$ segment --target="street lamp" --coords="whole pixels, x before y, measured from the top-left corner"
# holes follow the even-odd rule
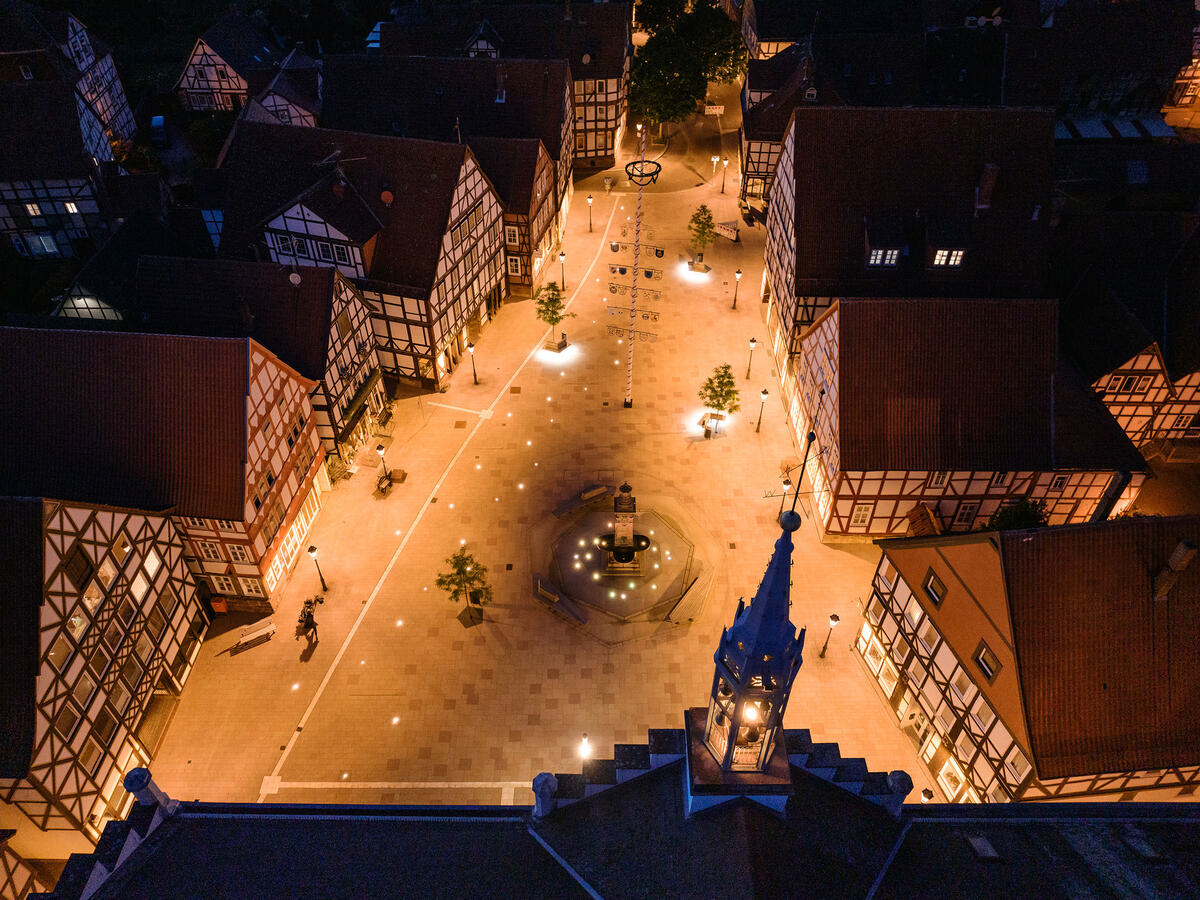
[[[735,292],[733,298],[732,310],[736,310],[736,305],[738,293],[738,289],[740,285],[740,281],[743,274],[742,270],[739,267],[735,272]]]
[[[385,448],[383,444],[377,444],[376,451],[379,456],[384,469],[385,476],[389,476],[389,473],[384,456],[385,452]]]
[[[317,559],[318,549],[315,545],[310,545],[307,549],[308,553],[313,560],[319,576],[323,591],[328,591],[328,587],[324,579]]]
[[[750,378],[753,353],[757,345],[757,342],[755,338],[751,338],[749,342],[749,350],[750,350],[747,369],[746,378]]]
[[[560,264],[561,288],[564,292],[566,288],[565,277],[565,260],[566,256],[565,251],[560,251],[559,258]]]
[[[759,434],[763,412],[765,407],[765,403],[768,397],[768,391],[764,388],[760,394],[761,401],[760,408],[760,412],[756,426],[755,432]]]
[[[782,486],[781,501],[779,515],[781,516],[783,511],[783,507],[788,490],[792,485],[790,478],[785,475],[782,480]]]
[[[727,156],[722,159],[723,169],[721,192],[723,195],[725,187],[725,180],[728,166],[729,162],[729,158]]]
[[[717,155],[713,155],[711,158],[713,169],[713,176],[715,176],[716,167],[721,158]]]
[[[592,206],[594,201],[594,197],[590,194],[589,194],[586,199],[588,205],[589,219],[589,233],[591,233],[593,229],[592,224]]]
[[[829,625],[829,629],[823,646],[819,654],[819,658],[825,658],[827,648],[833,630],[840,621],[840,617],[836,614],[831,614],[828,619]]]
[[[467,349],[471,359],[473,378],[474,385],[478,385],[478,381],[476,367],[474,360],[474,346],[472,342],[468,342]]]

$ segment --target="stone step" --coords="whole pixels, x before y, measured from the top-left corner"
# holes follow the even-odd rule
[[[830,781],[837,769],[843,763],[838,743],[818,743],[813,745],[812,749],[803,765],[806,771]]]
[[[686,752],[686,734],[683,729],[650,729],[648,733],[651,767],[656,768],[682,758]]]
[[[789,729],[784,732],[787,755],[790,764],[803,767],[811,754],[814,745],[809,730],[805,729]]]
[[[554,794],[554,798],[558,807],[564,806],[582,799],[586,796],[586,782],[583,775],[578,773],[555,773],[555,778],[557,782],[557,789]]]
[[[69,858],[55,886],[53,896],[58,900],[76,900],[80,897],[92,874],[96,869],[96,862],[92,854],[72,853]]]
[[[129,822],[124,820],[112,820],[106,824],[97,843],[92,856],[93,860],[105,866],[110,871],[116,867],[119,858],[131,829]]]
[[[857,793],[862,787],[869,772],[865,760],[860,758],[844,759],[842,764],[836,770],[831,779],[833,783],[847,790]]]
[[[614,758],[618,784],[626,781],[651,769],[649,745],[645,744],[617,744],[614,748]]]
[[[583,776],[586,783],[585,788],[585,796],[591,796],[618,783],[615,759],[588,759],[583,762]]]

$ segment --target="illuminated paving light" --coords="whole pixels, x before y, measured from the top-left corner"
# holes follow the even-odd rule
[[[347,772],[343,772],[341,776],[342,780],[344,780],[348,779],[349,775],[349,773]]]
[[[595,580],[599,580],[600,578],[600,574],[598,573],[593,573],[592,575],[592,579]]]
[[[494,501],[497,502],[499,502],[499,497],[497,496],[498,497],[494,497]]]
[[[578,545],[582,547],[583,546],[585,546],[585,540],[583,539],[579,539],[578,541]]]
[[[397,619],[395,625],[396,623],[396,627],[402,627],[404,623],[402,619]]]
[[[628,586],[630,589],[634,589],[636,586],[634,582],[630,582],[629,581]]]
[[[552,396],[547,396],[546,400],[548,401],[546,402],[551,402],[552,400]]]
[[[656,584],[652,584],[652,589],[657,589],[657,585]]]
[[[621,600],[622,599],[626,599],[627,596],[623,591],[620,595]]]
[[[423,587],[423,591],[428,591],[428,587],[426,586],[427,587]]]
[[[575,562],[574,564],[574,568],[578,570],[582,568],[582,563],[580,562]]]
[[[564,371],[560,371],[560,377],[565,377],[565,373]]]
[[[360,665],[365,665],[366,660],[365,659],[361,659],[363,660],[360,660]]]
[[[531,440],[527,440],[526,442],[527,446],[531,446],[532,445],[532,441]]]
[[[576,560],[580,559],[579,558],[579,554],[574,554],[573,557]]]
[[[508,412],[507,415],[507,417],[512,417],[512,412]]]
[[[651,534],[649,535],[654,535],[655,533],[653,529],[651,529],[649,533]]]
[[[654,566],[655,569],[659,569],[660,567],[658,563],[655,563]]]
[[[298,690],[299,686],[300,686],[299,683],[293,683],[291,689],[294,691]]]
[[[400,720],[398,716],[394,716],[392,719],[392,723],[393,725],[397,725],[398,724]]]
[[[482,467],[481,464],[476,464],[476,467],[475,465],[476,470],[481,470]]]
[[[593,553],[589,552],[585,554],[585,559],[590,561],[593,557]]]
[[[397,536],[401,534],[401,530],[400,529],[396,529],[394,533]]]
[[[450,503],[449,506],[450,509],[453,509],[455,505],[454,503]]]
[[[611,590],[609,592],[609,597],[611,598],[615,598],[616,596],[616,592]]]

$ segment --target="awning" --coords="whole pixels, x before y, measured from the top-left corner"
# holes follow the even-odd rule
[[[367,408],[366,401],[381,378],[381,371],[377,366],[356,392],[344,411],[343,418],[343,425],[337,437],[337,443],[343,443],[360,422]]]

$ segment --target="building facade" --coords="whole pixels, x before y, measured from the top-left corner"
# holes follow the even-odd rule
[[[247,77],[252,69],[267,69],[282,62],[284,56],[273,36],[262,22],[234,12],[214,24],[194,44],[183,71],[175,85],[175,92],[184,108],[194,111],[238,110],[246,103],[248,92]]]
[[[1087,404],[1086,389],[1054,369],[1054,305],[1051,301],[881,300],[838,300],[802,336],[795,407],[789,408],[802,446],[809,431],[815,435],[805,473],[810,482],[816,523],[825,535],[902,535],[908,530],[915,506],[926,507],[941,531],[970,531],[1004,506],[1026,499],[1044,503],[1050,524],[1084,522],[1121,512],[1133,501],[1145,477],[1145,462],[1098,404]],[[945,372],[938,362],[896,354],[895,346],[926,346],[937,340],[975,349],[975,359],[950,353]],[[1034,336],[1028,344],[989,350],[984,344],[995,328],[1019,327]],[[1090,434],[1095,452],[1070,452],[1069,434]],[[1008,429],[1023,428],[1023,437],[1014,441]]]
[[[1147,520],[1131,519],[1059,529],[884,541],[855,648],[903,731],[910,738],[948,801],[965,803],[1079,799],[1123,795],[1162,800],[1189,793],[1200,780],[1200,759],[1186,737],[1196,729],[1191,710],[1166,711],[1154,695],[1165,696],[1187,682],[1191,660],[1142,668],[1141,659],[1166,653],[1166,645],[1189,638],[1185,598],[1194,592],[1195,574],[1172,553],[1180,539],[1195,539],[1196,519],[1189,518]],[[1085,597],[1106,599],[1104,615],[1089,617],[1073,599]],[[1174,634],[1151,634],[1153,618],[1175,619]],[[1145,625],[1122,628],[1109,620],[1143,617]],[[1071,661],[1082,640],[1091,649],[1085,660]],[[1145,575],[1147,561],[1160,573],[1152,588]],[[1168,587],[1162,579],[1164,570],[1174,578]],[[1125,711],[1113,718],[1114,704]]]
[[[126,772],[153,759],[172,706],[186,682],[208,624],[185,561],[184,542],[168,516],[70,501],[0,500],[7,513],[9,538],[36,563],[23,568],[30,584],[21,585],[9,602],[30,605],[20,614],[28,617],[33,641],[22,647],[23,628],[8,634],[6,656],[36,671],[36,687],[18,699],[27,707],[23,715],[8,720],[6,727],[22,731],[25,774],[0,782],[0,798],[21,811],[26,822],[38,831],[76,832],[87,840],[81,850],[97,840],[107,821],[127,815],[133,800],[120,783]],[[24,855],[36,857],[37,835],[18,828],[18,842],[30,848]],[[8,682],[4,691],[24,690],[24,685]]]

